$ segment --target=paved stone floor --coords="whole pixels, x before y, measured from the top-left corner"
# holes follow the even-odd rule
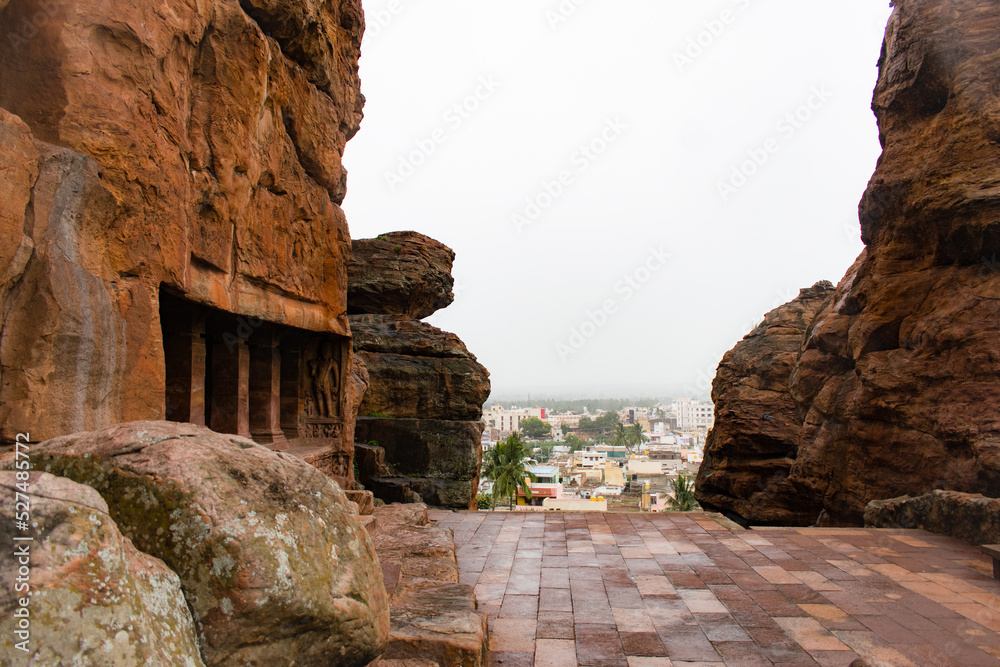
[[[846,667],[861,655],[875,664],[919,667],[1000,665],[1000,583],[991,578],[991,562],[976,549],[961,542],[920,531],[851,529],[777,529],[731,530],[707,514],[435,513],[431,517],[454,532],[462,581],[474,586],[479,602],[490,618],[492,665],[663,667],[682,665],[824,665]]]

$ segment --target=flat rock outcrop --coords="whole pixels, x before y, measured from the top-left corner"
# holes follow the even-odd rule
[[[356,355],[364,359],[370,375],[377,379],[371,383],[360,407],[359,414],[383,413],[397,418],[453,420],[478,420],[482,414],[482,407],[490,393],[489,374],[455,334],[445,332],[429,324],[398,315],[358,315],[349,317]]]
[[[1000,543],[1000,499],[952,491],[935,490],[931,493],[915,497],[906,496],[884,500],[874,500],[868,504],[864,515],[865,527],[883,528],[920,529],[957,538],[975,545]]]
[[[378,466],[359,466],[363,471],[361,482],[385,502],[409,502],[417,496],[430,505],[474,509],[481,460],[482,408],[490,393],[489,374],[458,337],[419,320],[451,302],[451,271],[454,253],[441,243],[412,232],[397,232],[371,239],[354,241],[350,269],[348,311],[352,334],[354,355],[364,360],[368,373],[368,388],[359,409],[355,432],[355,442],[383,447],[385,460]]]
[[[426,504],[386,504],[374,510],[379,526],[373,537],[391,595],[390,605],[392,622],[389,644],[378,667],[390,667],[396,661],[428,660],[434,666],[477,667],[487,665],[488,627],[486,614],[479,609],[472,587],[460,583],[453,532],[429,522]]]
[[[794,400],[789,392],[793,373],[808,327],[832,297],[834,286],[825,281],[801,291],[796,299],[768,313],[763,322],[722,358],[713,386],[712,399],[715,405],[715,426],[709,434],[705,450],[705,460],[699,470],[696,485],[701,503],[715,507],[723,507],[754,523],[771,524],[811,524],[822,509],[802,502],[788,478],[797,456],[802,427]]]
[[[352,241],[350,260],[348,267],[348,314],[379,313],[404,314],[415,320],[422,319],[454,302],[452,270],[455,253],[442,243],[414,231],[399,231],[382,234],[373,239],[356,239]]]
[[[3,633],[5,664],[20,664],[17,656],[23,656],[24,664],[51,665],[87,664],[120,667],[149,664],[197,667],[203,665],[196,639],[195,625],[182,592],[179,577],[160,560],[137,550],[112,519],[107,504],[93,488],[43,472],[22,473],[20,480],[13,471],[0,471],[0,490],[12,501],[17,491],[25,491],[30,503],[31,530],[16,530],[14,502],[0,503],[0,536],[12,552],[0,559],[0,573],[8,583],[0,592],[0,629]],[[14,645],[22,640],[15,634],[20,618],[27,618],[29,631],[24,638],[23,651]],[[14,537],[35,537],[34,541],[14,541]],[[30,562],[23,576],[17,570]]]
[[[1000,221],[1000,107],[993,102],[1000,80],[1000,6],[971,0],[897,0],[887,28],[873,103],[884,151],[859,207],[864,251],[810,325],[791,376],[790,390],[802,425],[796,457],[787,477],[802,505],[825,510],[828,523],[859,525],[869,501],[929,493],[937,488],[1000,497]],[[733,511],[756,491],[728,499],[714,494],[710,506]],[[772,513],[793,512],[779,496]],[[759,429],[748,429],[744,438],[752,442]],[[705,460],[711,470],[717,461]]]
[[[178,574],[196,623],[202,655],[208,665],[242,665],[250,663],[274,665],[365,665],[380,654],[388,635],[388,602],[374,547],[355,510],[335,483],[299,458],[262,447],[245,438],[219,434],[194,425],[163,422],[136,422],[118,425],[105,431],[64,436],[41,444],[31,450],[34,466],[94,487],[107,501],[110,515],[141,551],[157,556]]]
[[[347,140],[358,131],[363,103],[357,65],[365,20],[360,0],[294,3],[261,0],[172,3],[168,10],[152,2],[55,2],[24,0],[0,5],[0,25],[7,27],[0,45],[0,139],[5,163],[0,171],[0,305],[5,316],[0,341],[0,442],[26,431],[38,440],[122,421],[163,417],[166,366],[159,307],[163,289],[194,303],[243,317],[333,336],[347,345],[346,292],[350,238],[342,208],[346,179],[341,157]]]

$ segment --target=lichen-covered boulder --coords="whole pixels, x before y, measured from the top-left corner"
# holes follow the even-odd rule
[[[166,422],[131,422],[98,432],[81,433],[50,440],[32,449],[35,466],[95,487],[108,502],[110,514],[139,549],[160,557],[180,575],[183,590],[195,618],[202,655],[208,665],[364,665],[377,658],[387,641],[389,625],[387,597],[374,547],[355,510],[336,483],[297,457],[267,449],[245,438],[219,434],[199,426]]]
[[[107,504],[93,488],[40,471],[28,473],[29,480],[17,480],[14,471],[0,471],[0,489],[8,500],[26,489],[29,500],[30,527],[26,530],[17,529],[14,502],[0,502],[0,536],[6,549],[14,551],[0,560],[0,574],[5,584],[0,590],[0,624],[4,656],[0,664],[61,665],[100,665],[110,667],[149,665],[196,667],[203,665],[197,645],[193,619],[184,598],[178,576],[160,560],[137,550],[111,518]],[[27,619],[28,637],[14,634],[22,620]],[[32,541],[15,541],[14,537],[32,537]]]

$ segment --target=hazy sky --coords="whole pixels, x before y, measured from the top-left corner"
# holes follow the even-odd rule
[[[455,249],[456,302],[428,320],[459,335],[491,373],[495,393],[707,394],[719,359],[768,312],[819,280],[838,282],[862,248],[856,208],[880,152],[871,102],[884,26],[890,12],[887,0],[843,0],[837,3],[769,0],[365,0],[368,30],[362,49],[361,76],[367,103],[361,130],[346,148],[349,177],[346,210],[354,239],[412,228]]]

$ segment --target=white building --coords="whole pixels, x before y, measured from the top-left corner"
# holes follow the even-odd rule
[[[487,426],[491,426],[499,430],[502,437],[515,432],[519,430],[521,420],[531,417],[535,417],[544,421],[546,420],[546,408],[519,408],[513,407],[507,410],[500,405],[493,405],[484,415]]]
[[[708,431],[714,424],[714,405],[710,402],[697,401],[687,398],[677,399],[674,406],[678,422],[678,428],[682,431]]]

